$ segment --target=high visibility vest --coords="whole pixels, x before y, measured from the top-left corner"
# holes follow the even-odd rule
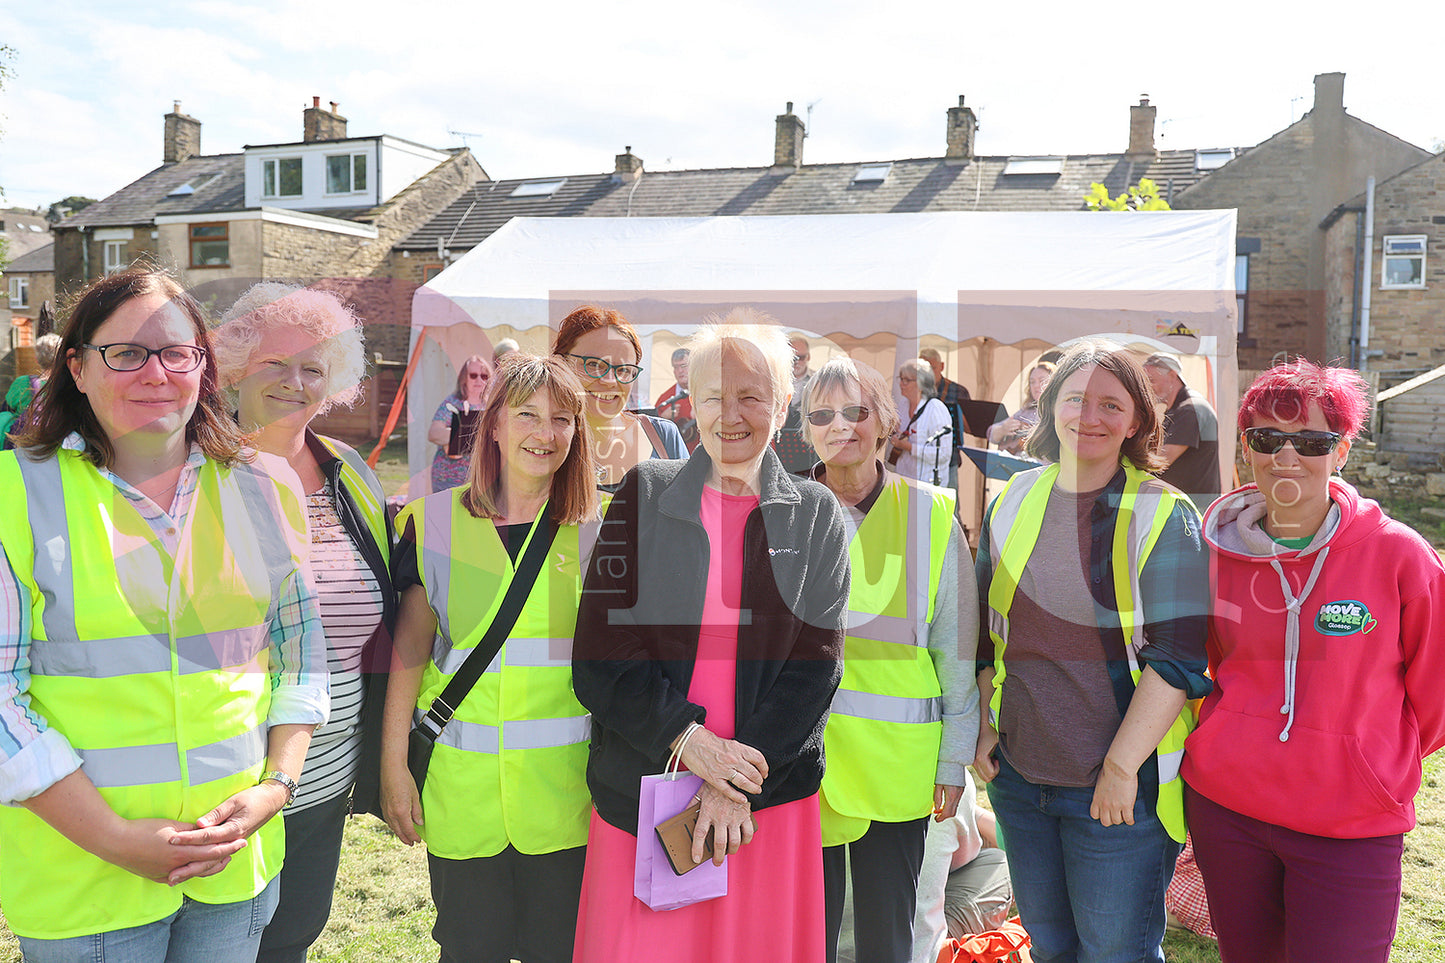
[[[373,541],[385,561],[389,561],[391,541],[386,523],[387,503],[385,493],[376,476],[354,449],[334,439],[318,435],[317,438],[325,449],[341,461],[340,481],[365,521]]]
[[[995,648],[995,686],[990,705],[990,718],[996,728],[1007,674],[1004,655],[1009,635],[1009,614],[1018,582],[1039,536],[1049,496],[1059,473],[1057,464],[1014,475],[995,502],[990,515],[990,551],[994,567],[988,595],[988,626]],[[1188,497],[1125,461],[1126,481],[1117,513],[1111,546],[1115,599],[1132,680],[1137,687],[1143,670],[1137,653],[1146,644],[1139,576],[1177,503],[1194,509]],[[1155,754],[1159,785],[1157,814],[1172,838],[1182,843],[1185,837],[1182,786],[1179,774],[1185,739],[1197,723],[1194,707],[1186,703],[1158,746]]]
[[[585,778],[591,717],[571,691],[571,653],[581,586],[582,564],[578,525],[563,525],[508,638],[440,735],[430,762],[422,799],[425,823],[419,830],[431,854],[457,860],[496,855],[510,844],[522,853],[540,854],[586,844],[590,797]],[[474,518],[461,502],[463,487],[432,494],[407,506],[396,521],[399,531],[413,520],[419,573],[438,624],[431,659],[424,668],[416,715],[422,716],[480,641],[502,601],[516,569],[491,520]]]
[[[832,704],[824,737],[826,768],[820,789],[823,845],[834,846],[860,839],[872,821],[899,822],[920,818],[931,812],[942,731],[941,689],[927,646],[927,623],[932,621],[954,510],[953,492],[891,475],[849,545],[851,582],[843,677]]]
[[[174,556],[126,498],[77,452],[62,450],[40,463],[8,453],[0,459],[0,540],[17,578],[31,594],[30,708],[70,742],[83,761],[82,769],[114,811],[126,818],[164,817],[191,823],[228,797],[257,782],[266,759],[272,670],[269,631],[283,582],[298,569],[306,546],[306,516],[298,494],[251,465],[224,467],[209,459],[199,470],[198,487]],[[141,878],[82,850],[23,807],[0,807],[0,900],[12,929],[22,935],[51,939],[103,932],[153,922],[176,912],[184,896],[214,904],[250,900],[280,869],[284,852],[282,819],[268,820],[221,873],[171,887]]]

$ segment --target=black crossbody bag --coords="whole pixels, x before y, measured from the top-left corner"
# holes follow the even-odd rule
[[[419,795],[423,787],[431,757],[437,739],[456,711],[502,646],[516,622],[559,529],[550,512],[550,506],[545,506],[496,616],[479,643],[426,713],[410,730],[407,763]]]

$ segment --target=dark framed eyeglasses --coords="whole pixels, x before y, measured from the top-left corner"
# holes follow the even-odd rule
[[[144,367],[152,356],[159,357],[161,365],[169,372],[179,374],[189,373],[199,367],[205,359],[205,352],[200,346],[176,344],[153,349],[140,344],[119,342],[104,345],[82,344],[82,348],[97,351],[109,369],[119,372],[130,372]]]
[[[821,408],[810,411],[807,415],[807,419],[813,426],[824,427],[832,424],[836,415],[841,414],[845,421],[856,424],[861,422],[867,418],[871,412],[869,408],[859,405],[851,405],[838,409]]]
[[[1317,457],[1329,454],[1336,448],[1342,437],[1340,433],[1320,430],[1303,430],[1295,432],[1285,432],[1274,428],[1255,427],[1244,430],[1245,441],[1253,451],[1263,454],[1274,454],[1280,451],[1286,443],[1290,444],[1299,456]]]
[[[641,366],[634,364],[612,364],[600,358],[573,354],[567,356],[579,362],[582,372],[588,377],[595,380],[599,380],[612,373],[617,382],[623,384],[629,384],[635,381],[643,370]]]

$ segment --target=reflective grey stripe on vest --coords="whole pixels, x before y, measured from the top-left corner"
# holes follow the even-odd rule
[[[568,638],[508,638],[502,650],[487,667],[486,672],[500,672],[501,658],[504,653],[507,666],[532,668],[551,667],[570,667],[574,639]],[[447,649],[443,654],[443,661],[436,663],[438,671],[445,676],[457,672],[472,652],[472,648],[460,649]]]
[[[919,644],[920,638],[914,619],[904,617],[872,614],[850,609],[847,614],[847,635],[903,645],[914,646]]]
[[[275,618],[284,581],[297,569],[292,559],[291,547],[284,534],[284,528],[289,524],[279,501],[279,494],[272,479],[258,469],[240,462],[231,470],[248,515],[252,520],[252,531],[257,539],[266,562],[271,589],[271,599],[264,622],[269,623]]]
[[[1169,753],[1159,752],[1157,756],[1159,779],[1161,784],[1172,781],[1178,777],[1182,762],[1184,751],[1182,746],[1178,750]]]
[[[129,637],[85,641],[48,639],[34,644],[30,647],[31,670],[34,675],[56,677],[110,678],[133,674],[168,672],[172,665],[168,638],[150,635]],[[47,636],[51,633],[50,607],[46,607]],[[70,631],[75,631],[72,619]]]
[[[177,782],[182,778],[176,743],[151,745],[119,748],[77,750],[83,762],[83,771],[97,787],[110,788]],[[187,751],[188,784],[194,786],[241,773],[261,763],[266,755],[266,729],[264,725],[247,732]]]
[[[582,716],[552,719],[506,721],[503,725],[506,747],[509,751],[560,747],[585,743],[590,737],[591,715]],[[452,719],[436,742],[459,750],[496,755],[499,751],[498,729],[494,726]]]
[[[79,636],[75,621],[74,577],[61,472],[57,456],[36,463],[19,453],[17,461],[25,486],[38,582],[41,566],[54,578],[52,591],[46,593],[43,621],[47,638],[63,642],[74,642]],[[169,667],[169,654],[167,650],[165,666]]]
[[[932,587],[932,497],[918,486],[905,484],[907,495],[907,517],[903,551],[904,569],[902,574],[907,588],[908,616],[890,616],[849,609],[846,616],[847,635],[897,644],[916,646],[927,637],[928,602]]]
[[[448,490],[442,497],[428,497],[423,515],[423,531],[415,532],[418,542],[420,572],[432,602],[432,608],[438,621],[438,631],[433,646],[433,661],[439,665],[446,660],[449,641],[452,637],[449,615],[449,595],[450,587],[453,496]]]
[[[254,626],[176,638],[180,675],[248,665],[269,645],[269,631],[266,625]]]
[[[832,703],[831,711],[836,714],[881,721],[912,724],[935,723],[942,720],[941,697],[914,698],[882,695],[843,689],[838,689]]]

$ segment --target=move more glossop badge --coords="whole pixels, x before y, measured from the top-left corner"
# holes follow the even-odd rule
[[[1343,636],[1355,633],[1368,634],[1378,624],[1364,604],[1357,600],[1343,600],[1324,604],[1320,608],[1315,621],[1315,627],[1320,633],[1333,636]]]

